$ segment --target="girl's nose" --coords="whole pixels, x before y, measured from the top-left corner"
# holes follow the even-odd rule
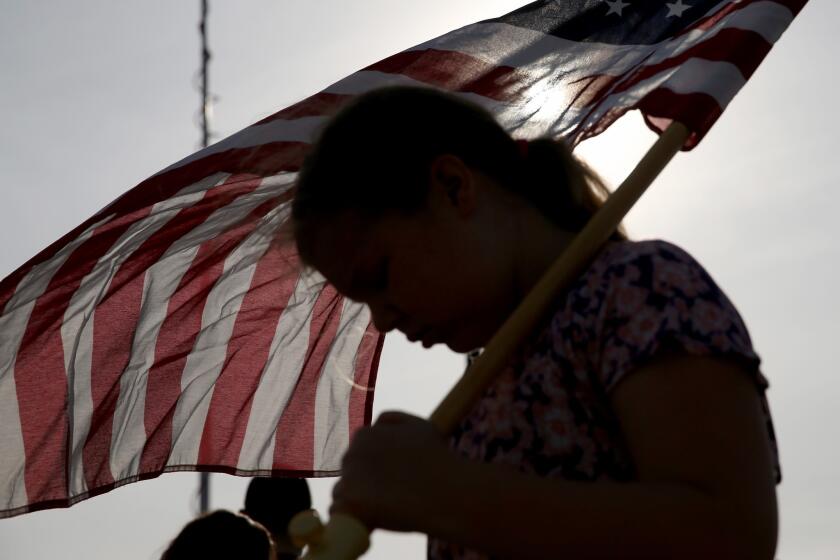
[[[369,305],[375,327],[382,333],[386,333],[392,330],[397,326],[402,315],[394,306],[383,302],[371,302]]]

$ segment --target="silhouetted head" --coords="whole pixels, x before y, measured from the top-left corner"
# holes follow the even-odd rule
[[[196,519],[187,524],[170,544],[161,556],[161,560],[275,560],[276,556],[270,534],[264,527],[245,516],[224,510],[217,510]]]
[[[383,331],[396,328],[427,346],[442,341],[458,352],[483,346],[522,297],[513,280],[522,243],[533,240],[534,231],[544,239],[565,240],[581,229],[600,205],[606,192],[603,184],[574,157],[564,143],[546,139],[515,141],[488,111],[458,97],[427,88],[393,87],[369,92],[352,101],[327,123],[302,165],[292,206],[294,235],[302,262],[320,271],[343,295],[369,305],[376,326]]]
[[[307,481],[299,478],[272,478],[258,477],[252,479],[248,487],[245,500],[245,506],[242,512],[265,527],[272,535],[276,544],[279,558],[296,558],[301,550],[292,544],[288,532],[288,526],[292,517],[298,513],[311,508],[311,497]]]

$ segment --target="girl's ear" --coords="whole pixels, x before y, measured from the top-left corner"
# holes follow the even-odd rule
[[[450,154],[443,154],[434,159],[429,167],[430,192],[435,202],[446,204],[456,211],[459,216],[468,218],[475,210],[477,197],[475,176],[470,168],[458,157]]]

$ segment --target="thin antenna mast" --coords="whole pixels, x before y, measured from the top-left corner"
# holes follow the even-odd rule
[[[211,57],[207,40],[207,28],[208,0],[201,0],[201,19],[199,25],[199,30],[201,38],[201,68],[200,73],[201,113],[202,149],[208,146],[210,137],[208,120],[211,112],[210,101],[208,90],[208,68]],[[199,513],[203,514],[209,512],[210,492],[210,472],[201,472],[199,484]]]

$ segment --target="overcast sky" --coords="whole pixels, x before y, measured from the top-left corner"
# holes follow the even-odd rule
[[[743,314],[771,385],[769,397],[778,435],[784,480],[779,489],[781,517],[780,559],[835,559],[840,551],[840,453],[837,436],[840,389],[836,361],[840,247],[835,216],[840,208],[840,160],[836,153],[840,120],[836,33],[840,2],[812,0],[696,151],[679,155],[629,217],[629,231],[636,238],[661,237],[682,245],[703,263]],[[4,276],[133,185],[198,148],[196,76],[199,62],[198,1],[121,1],[29,2],[4,0],[0,20],[0,174],[3,180],[0,213],[0,276]],[[464,24],[503,13],[523,2],[496,0],[454,3],[442,0],[266,1],[210,2],[211,88],[218,97],[212,126],[218,140],[376,60]],[[173,474],[123,487],[67,509],[44,511],[0,521],[0,559],[29,560],[46,558],[152,560],[194,512],[197,474]],[[427,415],[463,368],[462,358],[440,348],[427,351],[389,334],[380,369],[375,411],[396,408]],[[619,182],[653,139],[635,115],[627,116],[602,138],[586,142],[579,151],[614,184]],[[424,558],[423,537],[376,533],[369,559]],[[212,507],[239,509],[247,480],[225,475],[212,476]],[[318,508],[326,510],[331,479],[312,483]]]

